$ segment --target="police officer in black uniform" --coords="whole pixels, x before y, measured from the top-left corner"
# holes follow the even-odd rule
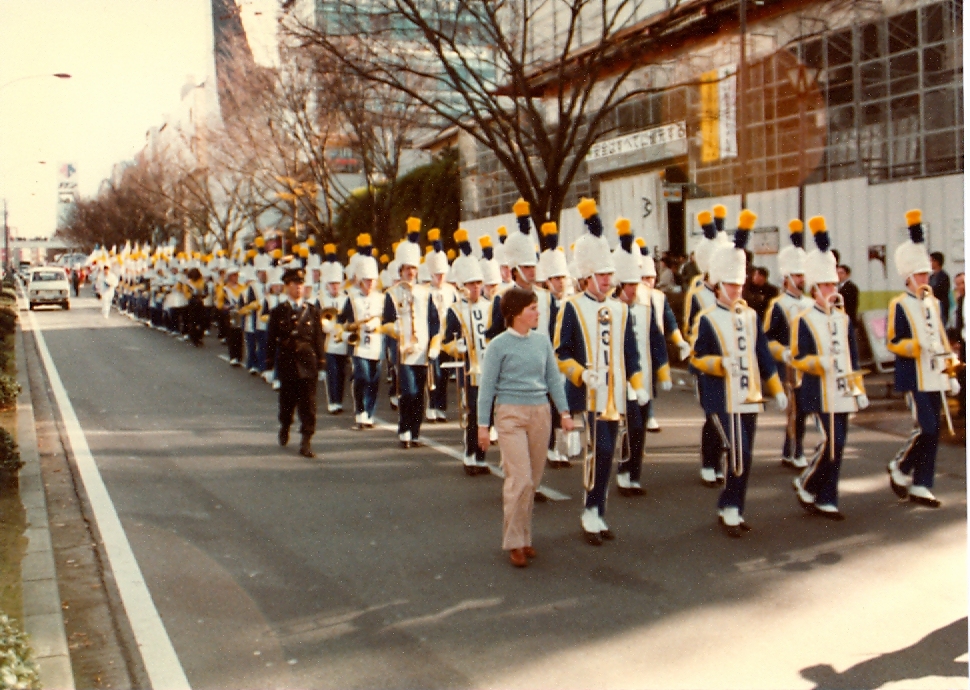
[[[310,446],[316,423],[316,388],[319,370],[324,366],[324,337],[321,325],[321,317],[318,306],[302,299],[304,272],[299,268],[288,268],[283,273],[284,292],[278,305],[271,311],[268,328],[267,364],[270,371],[276,366],[280,383],[279,394],[279,444],[285,447],[289,440],[289,430],[296,410],[299,414],[301,439],[300,454],[310,459],[315,456]]]

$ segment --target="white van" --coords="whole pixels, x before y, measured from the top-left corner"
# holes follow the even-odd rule
[[[46,266],[31,269],[27,286],[27,293],[30,310],[34,310],[36,305],[54,304],[59,305],[66,310],[70,308],[69,292],[70,286],[67,274],[63,268],[52,266]]]

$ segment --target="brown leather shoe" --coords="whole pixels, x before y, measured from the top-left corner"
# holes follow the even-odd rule
[[[510,561],[513,566],[521,568],[528,566],[528,561],[525,549],[521,548],[510,550]]]
[[[522,549],[525,555],[529,558],[535,558],[537,555],[536,550],[531,546],[527,546]]]

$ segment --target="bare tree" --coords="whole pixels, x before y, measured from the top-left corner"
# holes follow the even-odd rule
[[[615,40],[616,32],[640,11],[641,0],[373,0],[362,10],[354,0],[331,0],[332,14],[321,26],[290,18],[285,27],[302,45],[323,51],[344,70],[362,80],[405,95],[443,123],[453,124],[495,155],[524,199],[530,202],[535,220],[557,219],[586,153],[602,133],[616,108],[624,102],[657,89],[630,78],[645,65],[624,52],[631,46]],[[638,47],[664,40],[663,34],[640,40]],[[666,13],[675,13],[679,0]]]

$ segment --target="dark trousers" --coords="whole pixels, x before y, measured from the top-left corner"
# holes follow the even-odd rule
[[[302,437],[309,437],[314,434],[316,422],[316,387],[317,379],[315,377],[306,379],[290,379],[282,380],[279,392],[279,421],[282,428],[289,429],[294,417],[294,410],[298,413],[301,425],[300,432]]]
[[[266,362],[267,358],[268,338],[268,330],[257,330],[255,334],[256,338],[256,367],[259,372],[264,372],[267,368]]]
[[[752,452],[755,436],[757,417],[756,413],[737,414],[719,413],[711,418],[716,420],[722,429],[729,448],[733,440],[735,452],[740,454],[742,471],[739,475],[735,471],[731,450],[727,455],[727,466],[725,487],[721,493],[718,502],[718,509],[734,506],[743,514],[748,480],[752,465]],[[736,422],[732,436],[732,421]]]
[[[936,457],[938,448],[940,427],[940,416],[943,402],[941,392],[931,392],[913,391],[906,394],[911,410],[915,409],[916,421],[917,425],[901,450],[897,454],[895,458],[901,472],[913,475],[913,485],[931,489],[934,483]]]
[[[229,326],[227,328],[226,340],[228,349],[228,355],[231,360],[241,361],[243,354],[243,332],[241,328]]]
[[[649,413],[649,404],[640,406],[634,401],[627,401],[627,423],[628,443],[630,454],[627,461],[619,463],[618,473],[628,473],[631,481],[639,482],[641,476],[643,451],[645,443],[646,423]]]
[[[380,361],[367,359],[354,356],[352,359],[353,363],[353,385],[355,409],[355,413],[359,414],[365,412],[372,417],[375,411],[379,386],[380,368]],[[334,356],[328,354],[328,358]]]
[[[186,309],[187,333],[190,338],[192,343],[197,345],[201,344],[204,336],[206,325],[205,321],[206,309],[201,303],[191,303]]]
[[[329,353],[326,355],[327,367],[327,384],[328,402],[331,404],[343,404],[344,390],[346,377],[347,355],[342,355]]]
[[[385,338],[385,353],[389,383],[389,395],[394,396],[398,395],[398,368],[397,364],[398,360],[397,356],[398,350],[397,345],[397,341],[392,338]]]
[[[224,309],[217,309],[215,312],[215,319],[217,326],[217,335],[218,339],[223,340],[226,338],[229,325],[229,311]]]
[[[429,407],[434,410],[446,411],[447,405],[447,387],[449,370],[441,368],[441,358],[433,361],[429,364],[433,369],[435,389],[429,392]]]
[[[479,449],[477,437],[479,428],[477,423],[478,413],[477,401],[479,390],[477,386],[465,385],[465,399],[467,407],[464,452],[466,456],[474,455],[477,462],[484,462],[486,453]]]
[[[423,415],[424,401],[424,394],[427,381],[427,366],[421,365],[402,365],[398,366],[398,382],[400,391],[399,410],[399,422],[398,433],[411,432],[412,440],[418,439]]]
[[[719,472],[720,470],[720,460],[723,450],[722,440],[718,429],[717,424],[714,420],[714,415],[708,415],[702,428],[701,447],[701,451],[702,467],[714,469]]]
[[[806,424],[806,415],[798,409],[797,400],[798,396],[793,394],[789,398],[789,405],[795,406],[795,410],[788,412],[795,415],[794,432],[794,438],[790,437],[786,426],[786,434],[783,446],[782,456],[785,458],[794,459],[804,455],[803,443],[804,439]]]
[[[838,505],[838,482],[848,428],[848,413],[837,413],[833,415],[826,413],[818,413],[824,439],[819,445],[809,467],[803,472],[801,480],[803,489],[814,496],[817,505]]]
[[[246,352],[245,368],[250,370],[257,369],[258,360],[257,359],[257,336],[256,332],[244,332]]]
[[[595,413],[587,413],[587,422],[590,435],[595,425],[596,435],[594,442],[595,468],[593,489],[585,495],[585,508],[597,508],[599,516],[605,515],[606,501],[618,431],[619,423],[603,421],[594,422]]]

